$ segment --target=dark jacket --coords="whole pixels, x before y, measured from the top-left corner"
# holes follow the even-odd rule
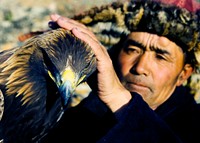
[[[46,137],[45,141],[49,143],[84,143],[145,143],[191,143],[199,143],[200,141],[199,135],[200,129],[200,110],[193,97],[184,87],[178,87],[174,93],[167,101],[154,111],[150,109],[146,103],[142,100],[141,96],[135,93],[132,93],[133,98],[130,102],[114,114],[93,94],[91,94],[81,102],[78,106],[68,109],[64,115],[59,125]]]

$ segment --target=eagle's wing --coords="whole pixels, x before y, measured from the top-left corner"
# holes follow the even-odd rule
[[[0,120],[1,120],[3,115],[4,109],[4,97],[2,91],[0,89]]]

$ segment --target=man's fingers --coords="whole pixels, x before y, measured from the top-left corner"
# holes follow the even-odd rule
[[[100,44],[96,38],[94,39],[92,38],[94,37],[92,37],[88,34],[83,31],[82,31],[78,28],[74,28],[73,27],[72,32],[75,36],[89,44],[91,47],[97,47],[98,46],[99,48]]]
[[[104,57],[106,54],[106,56],[108,55],[106,50],[104,46],[100,44],[98,40],[96,38],[94,39],[89,35],[86,33],[85,33],[79,29],[77,28],[73,28],[72,31],[73,34],[80,39],[81,39],[87,43],[91,46],[94,52],[94,53],[97,57],[97,59],[100,58]]]
[[[80,39],[84,41],[91,46],[93,50],[95,55],[96,55],[99,60],[103,58],[101,57],[109,57],[106,48],[102,45],[101,45],[93,32],[92,32],[84,25],[75,20],[60,16],[61,15],[54,14],[50,16],[52,21],[54,21],[61,27],[72,31],[73,34]]]
[[[66,29],[71,30],[74,28],[77,28],[81,31],[88,34],[89,35],[91,36],[89,37],[96,38],[96,36],[92,33],[94,32],[92,32],[83,24],[78,22],[78,21],[65,17],[63,17],[57,14],[53,14],[51,15],[50,16],[52,21],[56,22],[59,26]]]

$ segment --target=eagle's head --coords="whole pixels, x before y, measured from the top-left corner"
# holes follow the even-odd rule
[[[79,39],[77,38],[72,34],[70,32],[60,28],[61,29],[54,30],[50,32],[48,32],[42,35],[38,36],[38,38],[41,37],[41,40],[38,40],[37,42],[42,54],[43,60],[43,62],[47,71],[48,75],[54,82],[57,85],[59,94],[61,96],[62,100],[63,107],[66,107],[69,102],[70,96],[71,96],[78,85],[83,82],[93,73],[96,68],[96,60],[94,54],[89,46]],[[44,39],[42,38],[45,37]]]

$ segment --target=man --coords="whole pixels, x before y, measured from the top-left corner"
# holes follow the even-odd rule
[[[97,83],[93,79],[89,79],[89,84],[93,90],[90,95],[81,102],[78,106],[68,109],[57,128],[52,131],[46,138],[46,142],[96,142],[100,143],[104,142],[109,143],[175,143],[194,143],[200,141],[198,134],[200,127],[200,108],[187,88],[182,85],[191,75],[195,70],[198,70],[199,62],[197,58],[199,50],[200,39],[199,34],[198,19],[195,14],[191,14],[187,11],[174,6],[162,5],[161,3],[140,1],[139,2],[131,1],[127,6],[125,3],[123,9],[126,16],[121,15],[118,5],[112,6],[117,9],[114,14],[118,12],[120,18],[124,18],[124,22],[116,23],[121,20],[116,18],[110,27],[110,32],[105,32],[108,28],[104,26],[105,33],[109,35],[115,30],[115,38],[117,39],[116,32],[122,28],[126,29],[122,33],[120,39],[109,51],[98,41],[102,39],[97,33],[93,34],[90,30],[96,31],[90,27],[95,21],[90,22],[84,26],[85,22],[80,20],[83,24],[71,19],[62,17],[58,15],[51,15],[51,19],[56,22],[59,26],[70,30],[78,37],[90,45],[95,53],[97,60],[97,70],[96,75]],[[95,17],[100,21],[104,9],[102,13],[94,13]],[[109,18],[105,16],[103,23],[109,22]],[[101,15],[99,19],[96,15]],[[86,18],[92,17],[92,14]]]

